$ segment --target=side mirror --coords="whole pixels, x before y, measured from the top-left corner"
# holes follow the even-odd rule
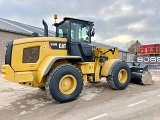
[[[95,33],[95,29],[93,27],[91,30],[91,37],[94,37]]]

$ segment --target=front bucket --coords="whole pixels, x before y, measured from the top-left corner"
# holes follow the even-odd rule
[[[136,62],[129,62],[126,64],[128,64],[131,70],[131,77],[132,75],[131,80],[132,84],[133,83],[145,85],[149,85],[154,83],[154,80],[153,82],[151,74],[148,69],[148,65]]]
[[[144,71],[144,73],[142,75],[141,81],[143,85],[147,85],[155,83],[154,82],[152,79],[151,73],[147,70],[148,71]]]
[[[132,76],[131,81],[133,83],[145,85],[149,85],[154,83],[154,80],[153,82],[151,74],[148,70],[144,70],[146,71],[143,71],[143,73],[132,72]]]

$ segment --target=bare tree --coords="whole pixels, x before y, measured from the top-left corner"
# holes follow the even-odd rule
[[[137,61],[138,51],[138,49],[141,44],[138,40],[136,41],[133,40],[131,41],[126,44],[128,47],[128,51],[134,53],[135,54],[134,61]]]
[[[141,44],[138,40],[136,41],[133,40],[127,43],[128,49],[129,52],[133,52],[131,53],[137,54],[138,50],[138,48]]]

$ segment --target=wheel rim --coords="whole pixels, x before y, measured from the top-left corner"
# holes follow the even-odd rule
[[[59,87],[60,91],[64,94],[70,94],[76,89],[77,83],[76,78],[74,76],[70,75],[66,75],[62,77],[59,83]]]
[[[120,83],[125,83],[127,80],[128,75],[126,70],[124,69],[123,69],[119,71],[118,75],[118,79]]]

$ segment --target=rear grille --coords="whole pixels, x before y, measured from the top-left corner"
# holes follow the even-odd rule
[[[5,60],[5,64],[7,64],[11,65],[12,52],[13,42],[14,41],[8,41],[6,47]]]
[[[22,63],[36,63],[37,62],[39,58],[39,55],[40,47],[38,46],[34,47],[26,48],[23,49],[23,58]]]

